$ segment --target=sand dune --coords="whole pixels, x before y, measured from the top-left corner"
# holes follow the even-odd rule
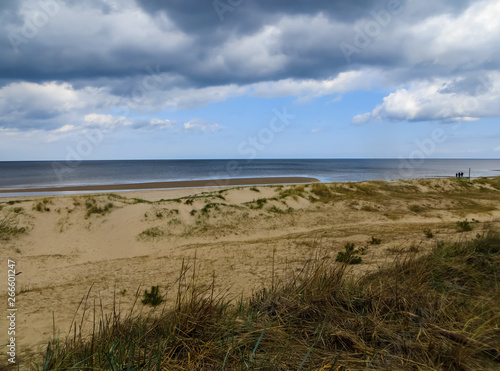
[[[136,299],[135,293],[157,284],[170,304],[181,265],[196,262],[199,285],[208,285],[215,274],[217,289],[228,290],[229,297],[249,296],[255,288],[271,282],[273,275],[300,269],[306,260],[315,256],[330,260],[334,265],[336,255],[348,241],[369,248],[362,263],[353,269],[353,274],[361,274],[388,263],[403,246],[411,246],[418,252],[429,248],[439,239],[462,239],[480,232],[489,223],[495,224],[500,214],[500,178],[480,178],[469,184],[465,179],[436,179],[384,182],[205,188],[173,189],[88,195],[0,199],[0,249],[4,262],[8,258],[15,260],[21,274],[17,276],[18,330],[18,348],[24,352],[41,350],[54,333],[63,339],[71,332],[70,327],[76,317],[84,332],[91,330],[92,320],[88,316],[93,310],[94,303],[105,312],[112,310],[114,304],[129,311]],[[458,232],[456,222],[467,218],[474,226],[471,232]],[[134,307],[138,313],[151,310],[139,304]],[[431,230],[434,236],[428,239],[423,230]],[[373,243],[372,237],[381,240],[379,244]],[[87,298],[75,314],[83,297]]]

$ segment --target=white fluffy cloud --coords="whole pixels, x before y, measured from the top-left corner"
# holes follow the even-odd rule
[[[67,121],[73,120],[90,109],[94,110],[111,105],[118,99],[105,93],[105,89],[88,87],[81,89],[74,89],[70,83],[50,82],[40,84],[28,82],[20,82],[7,85],[0,89],[0,127],[24,130],[36,128],[43,129],[51,129],[65,125]]]
[[[500,117],[500,73],[496,72],[494,66],[500,64],[500,55],[496,46],[500,32],[500,1],[477,1],[464,12],[458,15],[444,14],[427,18],[410,26],[403,31],[406,37],[406,42],[401,49],[402,56],[416,72],[420,69],[428,71],[428,77],[420,76],[412,80],[405,81],[404,86],[399,88],[384,98],[383,102],[371,111],[354,117],[352,121],[355,124],[384,120],[395,121],[430,121],[434,120],[457,121],[474,121],[484,117]]]
[[[204,120],[198,119],[194,119],[192,120],[187,122],[183,124],[183,128],[185,131],[200,132],[213,132],[218,131],[223,129],[224,127],[220,125],[217,123],[211,123]]]
[[[174,120],[168,120],[159,119],[155,118],[155,119],[150,120],[150,126],[155,128],[164,129],[170,129],[174,128],[177,122]]]
[[[265,83],[259,83],[251,85],[250,89],[255,96],[268,98],[273,97],[294,96],[298,97],[297,102],[305,102],[311,99],[327,95],[340,94],[355,90],[367,90],[374,86],[380,85],[384,85],[384,73],[375,69],[365,69],[367,70],[343,72],[334,78],[322,80],[304,79],[306,80],[288,79]]]
[[[463,13],[457,16],[444,14],[428,18],[409,27],[406,34],[410,37],[403,52],[408,56],[408,61],[413,64],[424,63],[431,63],[435,65],[448,66],[451,71],[455,68],[470,69],[492,61],[499,61],[498,49],[496,46],[500,32],[500,0],[488,1],[482,0],[475,3]]]
[[[8,85],[0,89],[0,127],[24,131],[37,129],[54,130],[60,135],[90,126],[110,130],[120,127],[172,129],[177,125],[177,121],[166,119],[152,119],[141,125],[137,117],[140,113],[128,111],[125,115],[100,114],[96,112],[111,109],[116,106],[126,106],[133,98],[115,96],[105,89],[91,88],[75,89],[71,84],[53,82],[41,84],[23,82]],[[385,97],[383,102],[370,112],[353,117],[352,123],[358,124],[374,121],[423,121],[428,120],[469,121],[484,117],[500,116],[500,72],[482,74],[476,78],[435,79],[431,81],[421,80],[399,89]],[[297,96],[297,102],[301,103],[320,96],[338,94],[360,89],[367,90],[374,86],[389,85],[388,80],[383,72],[375,69],[344,72],[334,78],[323,80],[302,80],[288,79],[242,86],[231,85],[198,89],[191,88],[149,92],[141,103],[158,112],[170,107],[176,110],[188,109],[244,95],[266,97]],[[180,125],[186,131],[216,131],[222,127],[193,120]]]
[[[500,116],[500,73],[490,73],[477,77],[475,87],[472,81],[468,81],[469,89],[465,90],[453,88],[460,85],[461,79],[450,81],[439,79],[432,81],[422,81],[411,84],[410,87],[399,89],[384,98],[383,103],[377,106],[373,111],[356,116],[352,120],[353,124],[360,124],[372,121],[430,121],[434,120],[451,121],[475,121],[481,118]]]
[[[114,129],[118,127],[125,127],[133,124],[123,116],[119,116],[98,114],[93,113],[85,115],[84,120],[84,126],[91,128],[97,128],[103,130],[110,130]]]
[[[0,128],[15,128],[22,131],[38,129],[43,130],[57,130],[59,134],[90,125],[111,129],[120,126],[129,126],[133,123],[135,128],[148,126],[152,128],[171,129],[176,125],[175,121],[159,119],[153,119],[146,123],[139,123],[135,117],[144,111],[159,112],[165,109],[183,110],[225,101],[230,98],[246,95],[268,98],[273,97],[296,96],[299,103],[325,95],[342,93],[358,89],[368,89],[372,86],[380,84],[382,80],[382,74],[376,70],[370,69],[362,71],[353,71],[342,73],[338,77],[321,80],[306,79],[302,80],[289,79],[238,86],[234,84],[201,88],[167,88],[148,91],[139,100],[133,95],[115,95],[107,88],[86,87],[79,89],[68,83],[55,82],[39,83],[24,82],[9,84],[0,89]],[[118,107],[126,108],[121,115],[113,115],[97,113],[111,110]],[[194,130],[198,123],[192,123],[183,129]],[[200,126],[197,130],[208,130],[208,126]],[[219,129],[215,127],[209,130]]]

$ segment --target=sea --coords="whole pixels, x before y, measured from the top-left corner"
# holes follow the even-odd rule
[[[96,185],[130,184],[137,183],[235,178],[296,176],[316,178],[323,182],[349,182],[419,178],[454,177],[457,172],[463,172],[465,177],[469,175],[469,168],[473,177],[500,176],[500,160],[492,159],[313,159],[257,159],[255,160],[117,160],[95,161],[8,161],[0,162],[0,190],[30,189],[34,191],[22,195],[64,194],[72,192],[37,192],[37,188]],[[0,193],[0,197],[12,197],[21,195],[15,192]]]

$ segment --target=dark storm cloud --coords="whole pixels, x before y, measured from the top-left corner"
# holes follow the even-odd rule
[[[349,1],[314,0],[310,1],[298,0],[257,1],[251,0],[222,0],[218,1],[176,0],[167,2],[159,0],[137,0],[138,5],[150,13],[164,12],[170,15],[176,24],[187,33],[195,33],[201,36],[207,36],[199,32],[219,33],[219,37],[225,37],[224,32],[229,33],[244,34],[255,31],[264,25],[268,24],[285,15],[314,15],[321,12],[328,14],[332,17],[346,21],[355,19],[372,8],[376,0],[360,0],[355,2]]]
[[[58,0],[63,6],[71,7],[76,9],[81,8],[79,9],[90,8],[95,9],[99,11],[105,15],[111,14],[117,11],[118,6],[114,6],[110,3],[102,0],[86,0],[82,2],[81,0]]]
[[[356,35],[353,24],[356,20],[372,17],[370,12],[385,9],[392,0],[329,1],[323,0],[301,1],[297,0],[259,1],[241,0],[239,6],[230,6],[237,1],[220,0],[233,9],[224,13],[224,21],[220,20],[213,1],[185,0],[164,1],[156,0],[136,0],[137,4],[152,16],[157,29],[162,29],[161,12],[187,37],[175,47],[167,49],[161,47],[171,36],[172,29],[153,36],[149,45],[132,42],[121,36],[116,24],[99,24],[97,17],[105,18],[124,10],[108,2],[93,0],[82,3],[75,0],[59,0],[61,14],[50,17],[48,25],[37,30],[38,34],[19,46],[19,52],[15,53],[7,36],[0,39],[0,78],[34,81],[70,81],[87,79],[89,84],[102,78],[118,79],[144,75],[144,68],[153,63],[161,64],[163,72],[180,75],[183,81],[197,87],[230,84],[244,84],[288,78],[325,78],[346,70],[373,65],[391,68],[404,62],[404,56],[400,52],[396,33],[393,42],[386,42],[374,51],[375,43],[355,56],[353,64],[349,65],[339,45],[343,40],[351,43]],[[262,61],[252,64],[231,53],[230,41],[251,37],[259,33],[267,26],[283,27],[271,46],[259,45],[257,40],[253,45],[253,54]],[[460,12],[471,2],[463,0],[443,2],[427,1],[415,2],[411,12],[402,15],[409,25],[413,20],[440,13]],[[4,36],[13,30],[19,30],[20,1],[2,4],[0,19]],[[87,30],[62,22],[69,12],[81,13]],[[325,23],[306,25],[313,19],[303,17],[324,17]],[[281,56],[280,68],[266,68],[274,63],[272,56]],[[141,25],[130,23],[125,27],[141,32]],[[38,3],[33,1],[28,4],[36,9]],[[392,24],[384,32],[392,32]],[[116,86],[115,91],[128,90]],[[287,17],[292,17],[290,22],[286,23]],[[131,7],[135,3],[125,3]]]
[[[21,24],[22,22],[22,17],[19,16],[18,12],[21,5],[21,1],[4,1],[0,3],[0,19],[5,20],[9,19],[9,22],[16,24]]]
[[[368,15],[372,9],[383,9],[393,0],[368,0],[346,1],[318,0],[276,0],[272,1],[260,0],[218,0],[214,1],[182,0],[167,1],[159,0],[136,0],[137,4],[150,13],[154,13],[163,11],[172,16],[173,20],[186,32],[212,31],[221,29],[241,33],[250,32],[282,16],[326,14],[333,19],[344,22],[351,22]],[[414,15],[420,18],[441,13],[454,13],[459,12],[471,4],[473,0],[462,0],[442,2],[423,0]],[[221,21],[219,14],[223,14],[223,20]]]

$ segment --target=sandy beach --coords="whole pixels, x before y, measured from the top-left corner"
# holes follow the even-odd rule
[[[293,185],[266,185],[277,179],[264,178],[250,182],[234,179],[227,183],[189,183],[189,189],[176,182],[161,185],[164,190],[144,190],[158,185],[137,185],[137,191],[119,192],[121,186],[113,193],[24,198],[0,198],[0,246],[2,258],[16,261],[17,281],[16,303],[18,310],[18,351],[27,356],[42,350],[53,335],[63,339],[73,335],[75,328],[85,334],[92,330],[92,315],[104,316],[118,306],[120,310],[143,314],[156,310],[134,303],[146,288],[158,284],[168,306],[172,303],[181,265],[195,266],[198,285],[209,285],[215,277],[215,287],[233,299],[250,296],[255,289],[271,283],[275,276],[300,269],[308,259],[321,258],[336,264],[335,257],[348,241],[366,249],[362,264],[352,267],[352,274],[361,275],[391,262],[399,250],[409,247],[424,252],[438,240],[460,240],[474,236],[486,227],[498,225],[500,214],[500,178],[458,179],[427,179],[384,182],[338,183],[333,184],[313,183],[315,179],[283,178],[279,182]],[[467,219],[474,226],[471,232],[458,232],[456,222]],[[103,313],[94,314],[94,305],[102,309]]]
[[[297,184],[319,182],[316,178],[302,177],[261,177],[257,178],[242,178],[224,179],[202,180],[181,181],[159,182],[121,184],[102,185],[80,186],[48,187],[15,189],[0,189],[0,193],[10,193],[51,192],[77,192],[100,191],[135,190],[162,189],[181,188],[220,187],[232,186],[253,185],[291,184]]]

